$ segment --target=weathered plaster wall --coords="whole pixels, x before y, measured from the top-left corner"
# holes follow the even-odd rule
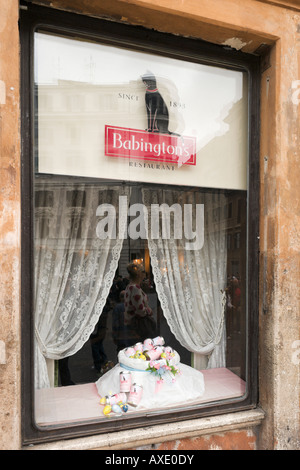
[[[235,0],[217,0],[213,2],[209,0],[152,0],[35,0],[31,2],[72,12],[99,17],[108,17],[123,22],[153,28],[159,31],[168,32],[185,36],[199,38],[214,43],[231,45],[246,52],[253,52],[262,44],[271,45],[278,36],[278,19],[275,11],[267,5],[251,0],[247,0],[247,6],[242,2]]]
[[[260,307],[259,311],[260,329],[260,404],[267,415],[257,435],[258,439],[254,446],[254,434],[249,433],[246,444],[263,449],[300,449],[299,399],[300,395],[299,363],[300,357],[299,285],[300,261],[299,249],[300,217],[299,165],[300,61],[300,11],[273,6],[280,1],[229,0],[111,0],[35,0],[35,2],[83,14],[112,17],[117,20],[142,25],[162,31],[196,37],[220,44],[226,44],[254,53],[263,43],[271,46],[272,50],[262,72],[261,149]],[[0,116],[1,190],[0,194],[1,220],[0,240],[1,260],[0,287],[1,310],[0,339],[2,346],[0,358],[0,424],[1,430],[0,449],[19,448],[20,423],[19,326],[19,248],[20,242],[19,201],[20,154],[19,149],[19,83],[18,0],[0,0]],[[219,435],[212,437],[194,437],[179,444],[197,446],[212,445],[226,446],[226,436]],[[176,440],[164,445],[177,446]],[[284,1],[292,6],[293,2]]]
[[[19,50],[18,23],[18,0],[8,1],[0,0],[0,143],[0,284],[0,337],[2,353],[0,359],[0,449],[18,448],[20,444],[20,332],[19,326],[20,312],[20,191],[20,146],[19,123]]]
[[[237,431],[218,434],[213,434],[191,438],[179,439],[175,441],[169,441],[155,446],[154,448],[159,451],[160,450],[168,451],[205,450],[256,450],[256,437],[252,429],[247,430]],[[145,448],[141,447],[141,451]]]
[[[300,11],[300,7],[299,0],[257,0],[259,1],[273,5],[279,6],[298,11]]]
[[[300,15],[282,10],[281,16],[285,26],[270,58],[271,67],[267,68],[262,75],[262,86],[261,101],[262,105],[261,154],[261,245],[260,262],[261,266],[260,345],[260,400],[268,416],[262,427],[260,444],[263,448],[294,449],[300,447],[299,382],[299,361],[295,355],[295,347],[300,336],[299,332],[300,322],[299,314],[300,298],[300,261],[299,252],[300,196],[298,184],[300,175],[299,154],[300,121],[299,90],[300,82],[296,84],[300,76]]]

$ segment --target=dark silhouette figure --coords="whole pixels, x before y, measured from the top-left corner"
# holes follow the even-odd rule
[[[101,373],[106,366],[107,360],[107,355],[104,348],[103,342],[105,338],[107,330],[107,323],[108,315],[111,309],[109,300],[105,305],[103,311],[95,328],[93,332],[90,337],[90,341],[92,354],[94,365],[96,372]]]
[[[180,135],[169,131],[168,127],[169,125],[169,113],[168,108],[163,98],[157,89],[157,85],[155,76],[150,72],[148,72],[141,77],[143,82],[146,86],[145,101],[148,123],[148,128],[146,129],[148,132],[152,132],[168,134],[178,136]]]
[[[69,357],[68,357],[58,360],[58,364],[59,374],[60,378],[61,386],[67,386],[74,385],[76,384],[72,381],[68,363],[69,361]]]

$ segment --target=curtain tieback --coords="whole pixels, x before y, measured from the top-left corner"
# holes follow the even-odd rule
[[[46,354],[47,350],[46,346],[43,341],[39,333],[37,328],[35,326],[35,333],[36,337],[39,347],[40,350],[44,357],[45,356],[46,358]]]

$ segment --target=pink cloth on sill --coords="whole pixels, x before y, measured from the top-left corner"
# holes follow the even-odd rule
[[[94,419],[103,416],[102,410],[103,408],[100,404],[100,398],[95,383],[89,383],[77,385],[36,390],[35,395],[35,418],[37,423],[42,425],[63,423],[73,421],[80,421],[88,419]]]
[[[100,405],[100,399],[95,382],[86,384],[65,387],[61,387],[36,390],[35,402],[36,410],[36,423],[42,426],[70,422],[82,421],[103,418],[103,405]],[[243,396],[245,392],[246,386],[245,382],[239,377],[228,369],[223,368],[202,370],[205,382],[205,393],[196,403],[203,403]]]

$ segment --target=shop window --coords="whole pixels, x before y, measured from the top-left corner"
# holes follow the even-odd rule
[[[164,48],[164,34],[156,52],[148,41],[132,40],[127,49],[100,21],[92,24],[102,26],[101,38],[94,35],[77,20],[78,34],[69,34],[66,28],[43,26],[42,20],[37,28],[26,12],[22,39],[32,37],[34,66],[31,77],[35,90],[32,132],[32,149],[24,149],[24,159],[35,157],[34,173],[30,178],[34,194],[34,230],[24,243],[33,241],[31,279],[33,290],[32,301],[24,294],[24,323],[35,325],[31,335],[34,366],[26,383],[34,400],[25,403],[33,412],[34,422],[25,425],[27,439],[53,439],[84,427],[90,433],[134,426],[143,425],[145,417],[150,422],[199,416],[207,411],[253,406],[256,390],[251,378],[255,370],[255,353],[248,348],[255,307],[248,294],[257,274],[252,266],[249,279],[250,240],[255,228],[249,214],[242,217],[240,208],[255,204],[249,170],[253,171],[253,143],[249,146],[249,104],[253,107],[254,65],[243,55],[226,55],[221,62],[207,50],[202,54],[189,51],[197,42],[184,42],[185,50],[180,52],[179,43]],[[39,128],[55,136],[50,147]],[[115,26],[121,36],[137,30]],[[28,305],[32,305],[33,317],[28,318]],[[57,120],[57,108],[64,110]],[[55,99],[57,107],[48,106]]]

